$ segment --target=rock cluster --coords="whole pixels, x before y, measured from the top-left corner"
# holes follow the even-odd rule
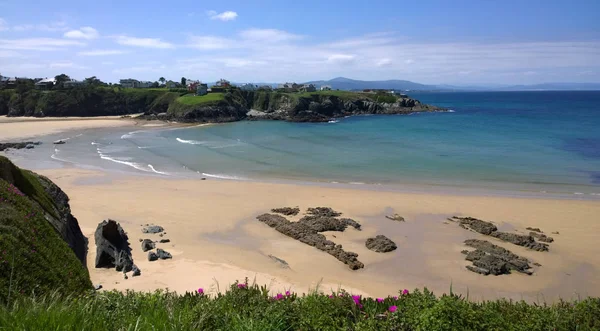
[[[143,252],[148,252],[148,261],[155,261],[159,259],[171,259],[172,255],[168,252],[158,247],[155,252],[151,251],[156,248],[156,243],[168,243],[171,241],[168,239],[161,239],[158,241],[154,241],[150,239],[140,239]],[[148,234],[157,234],[161,237],[165,234],[163,226],[147,224],[142,228],[142,232]]]
[[[508,274],[513,270],[530,275],[532,274],[530,265],[528,260],[515,254],[504,248],[493,244],[485,240],[469,239],[464,242],[469,247],[476,248],[472,251],[463,251],[466,256],[466,260],[471,261],[474,265],[466,267],[468,270],[485,275],[495,275]]]
[[[271,212],[281,214],[287,216],[295,216],[299,214],[300,210],[298,207],[293,208],[289,207],[284,207],[280,208],[275,208],[271,210]]]
[[[146,224],[146,226],[142,228],[142,232],[144,233],[148,233],[153,234],[160,233],[164,231],[164,228],[160,226],[156,225],[150,225]]]
[[[360,224],[350,219],[338,219],[334,217],[342,215],[329,208],[320,207],[316,208],[309,208],[308,215],[304,217],[297,222],[291,222],[282,216],[273,214],[264,214],[257,217],[258,220],[266,224],[281,233],[299,241],[323,251],[333,256],[342,262],[348,265],[350,269],[356,270],[364,267],[364,264],[357,259],[358,254],[344,251],[341,245],[337,245],[333,242],[329,240],[319,232],[328,231],[344,231],[348,225],[360,230]]]
[[[384,235],[378,235],[374,238],[369,238],[367,239],[365,244],[367,248],[373,251],[378,252],[389,252],[394,250],[398,248],[397,247],[395,243]]]
[[[26,142],[6,143],[0,143],[0,151],[4,151],[8,149],[31,149],[35,147],[36,146],[41,144],[41,142],[36,142],[28,141],[30,142]]]
[[[551,243],[554,241],[553,237],[550,237],[542,233],[534,232],[533,231],[529,233],[530,236],[542,242]]]
[[[470,217],[459,217],[455,216],[447,219],[454,222],[458,222],[461,227],[477,232],[484,235],[488,235],[510,243],[528,248],[537,251],[548,251],[549,249],[547,244],[536,242],[534,238],[545,238],[539,241],[551,242],[552,238],[537,234],[532,235],[533,231],[528,235],[524,235],[498,231],[497,227],[493,223]]]
[[[108,219],[102,222],[98,226],[95,233],[95,239],[97,248],[95,266],[97,268],[114,268],[118,271],[125,273],[135,270],[138,275],[140,273],[139,269],[134,265],[129,244],[127,235],[120,225],[116,221]]]

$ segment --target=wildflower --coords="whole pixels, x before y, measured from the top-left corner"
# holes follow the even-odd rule
[[[247,288],[247,284],[241,283],[239,284],[237,284],[237,286],[239,289],[243,289]]]
[[[360,308],[362,308],[363,307],[361,303],[361,296],[359,295],[353,295],[352,298],[355,304]]]
[[[198,288],[197,292],[199,293],[197,294],[203,295],[204,293],[204,292],[203,288]]]
[[[398,300],[398,296],[394,296],[393,298],[394,300]]]
[[[379,303],[381,303],[385,300],[382,298],[378,298],[375,300]]]
[[[408,295],[409,293],[410,292],[406,289],[404,289],[402,293],[402,295]]]
[[[278,293],[276,297],[278,299],[276,300],[280,300],[284,299],[284,296],[280,293]]]
[[[334,298],[334,295],[329,295],[329,298],[332,299]]]
[[[291,297],[291,293],[289,290],[285,292],[285,295],[289,297],[290,295]]]
[[[388,311],[392,313],[396,312],[397,308],[397,306],[393,305],[395,306],[390,306],[388,310],[390,310]]]

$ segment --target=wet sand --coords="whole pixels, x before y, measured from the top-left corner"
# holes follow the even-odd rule
[[[72,210],[90,243],[88,265],[93,282],[102,284],[105,289],[153,290],[165,287],[179,292],[192,291],[200,287],[214,291],[246,277],[269,286],[274,292],[289,289],[304,292],[317,286],[324,292],[342,287],[354,293],[376,296],[394,295],[399,290],[426,287],[438,294],[452,290],[476,300],[502,297],[532,301],[549,301],[589,296],[600,296],[600,249],[596,244],[600,226],[600,205],[599,201],[546,199],[379,191],[359,189],[237,181],[168,179],[101,172],[74,168],[38,171],[54,181],[70,196]],[[285,236],[256,220],[256,216],[276,207],[300,206],[302,214],[292,219],[297,220],[308,207],[325,206],[334,208],[362,224],[362,232],[349,227],[344,233],[335,232],[323,233],[331,240],[356,253],[366,268],[353,271],[330,255]],[[498,276],[483,276],[468,271],[461,250],[466,249],[462,242],[471,238],[486,239],[543,266],[534,268],[532,276],[517,274]],[[118,220],[129,235],[135,263],[142,269],[142,276],[124,280],[122,274],[112,270],[94,269],[95,249],[93,234],[98,223],[107,218]],[[537,252],[467,231],[445,220],[452,215],[472,216],[495,222],[501,230],[525,233],[525,226],[538,227],[555,238],[548,252]],[[158,239],[167,238],[172,242],[156,245],[174,254],[172,260],[149,262],[139,243],[140,238]],[[365,247],[365,239],[382,233],[397,243],[398,249],[389,253],[375,253]],[[142,234],[141,229],[147,222],[165,227],[165,236]],[[406,218],[406,222],[393,222],[383,216],[397,212]],[[284,268],[269,258],[270,254],[289,262],[290,269]]]

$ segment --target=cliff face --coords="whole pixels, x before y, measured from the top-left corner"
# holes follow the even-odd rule
[[[71,213],[67,195],[57,186],[48,179],[29,171],[20,169],[10,162],[7,158],[0,156],[0,302],[12,295],[34,292],[40,294],[58,290],[70,293],[83,291],[92,287],[86,267],[87,240],[83,235],[76,219]]]

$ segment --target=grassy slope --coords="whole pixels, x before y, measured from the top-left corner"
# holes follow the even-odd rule
[[[202,105],[215,104],[224,99],[224,93],[211,93],[203,96],[198,96],[191,94],[185,95],[178,98],[176,102],[186,105]]]
[[[57,290],[67,293],[81,292],[91,288],[88,272],[81,264],[73,252],[44,217],[44,212],[54,213],[53,202],[49,195],[44,191],[41,185],[31,172],[17,168],[7,159],[0,156],[0,303],[8,300],[10,291],[10,297],[32,293],[40,294],[47,293]],[[34,204],[32,200],[36,201],[40,205]]]
[[[195,293],[178,294],[161,292],[149,293],[136,293],[102,292],[78,298],[66,297],[57,295],[43,298],[24,298],[10,307],[0,306],[0,324],[12,329],[37,330],[236,330],[465,330],[598,330],[600,326],[600,299],[592,298],[574,302],[560,302],[553,305],[533,305],[503,300],[479,303],[474,303],[454,295],[437,298],[427,290],[384,298],[379,302],[373,298],[354,298],[345,293],[297,295],[293,293],[276,298],[272,297],[265,287],[233,284],[226,293],[213,297]],[[389,311],[392,306],[397,307],[394,312]]]

